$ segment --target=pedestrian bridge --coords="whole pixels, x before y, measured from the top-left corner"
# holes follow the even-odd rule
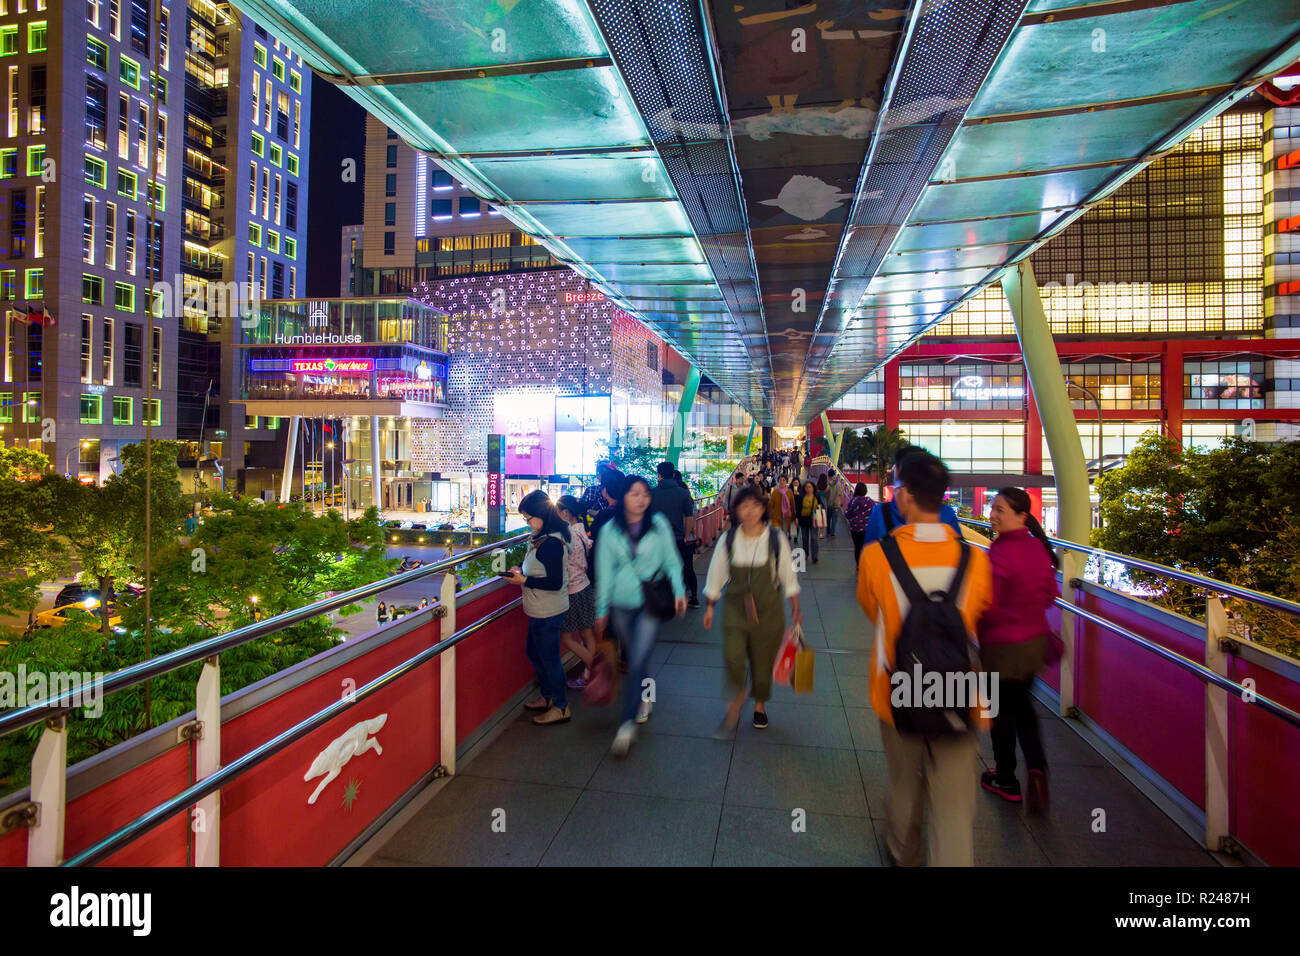
[[[825,540],[821,561],[802,575],[805,632],[818,653],[815,692],[802,697],[777,688],[766,731],[742,721],[734,741],[711,736],[723,714],[720,624],[706,632],[698,609],[665,626],[652,662],[658,702],[626,760],[610,757],[616,712],[575,703],[571,724],[539,729],[523,718],[520,705],[534,692],[517,589],[496,579],[457,593],[450,571],[489,546],[219,636],[107,677],[104,693],[119,692],[167,671],[201,662],[194,712],[67,769],[65,720],[75,720],[70,695],[0,715],[0,734],[44,724],[29,788],[0,800],[0,865],[140,865],[880,865],[886,769],[865,679],[873,635],[855,601],[850,543]],[[1063,590],[1065,661],[1044,674],[1037,691],[1052,779],[1051,814],[1037,818],[979,792],[974,857],[982,865],[1195,865],[1300,862],[1300,667],[1265,650],[1228,640],[1218,597],[1210,597],[1208,623],[1183,618],[1096,584],[1072,578]],[[442,577],[441,601],[259,683],[220,697],[222,651],[417,578]],[[717,504],[702,512],[696,528],[707,545],[723,530]],[[1230,585],[1206,582],[1213,592],[1243,595]],[[1254,596],[1281,609],[1300,610],[1279,599]],[[980,757],[992,760],[986,736]]]

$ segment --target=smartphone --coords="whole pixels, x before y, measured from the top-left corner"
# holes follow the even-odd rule
[[[497,572],[497,576],[504,578],[509,578],[513,576],[514,572],[506,571],[508,572]]]

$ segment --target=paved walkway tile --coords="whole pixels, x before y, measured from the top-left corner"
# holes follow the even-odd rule
[[[543,866],[709,866],[713,858],[721,811],[720,805],[661,797],[587,790],[582,794],[541,861]]]
[[[797,808],[813,813],[823,813],[864,817],[868,815],[867,804],[853,751],[828,748],[817,748],[764,743],[746,740],[737,742],[726,789],[725,804],[780,809],[788,813]]]
[[[715,866],[880,866],[881,862],[872,823],[869,818],[808,813],[798,822],[790,811],[728,805],[723,808],[722,821],[713,862]],[[796,823],[801,823],[803,830],[796,832]]]

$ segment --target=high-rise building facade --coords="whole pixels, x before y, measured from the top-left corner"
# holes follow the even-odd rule
[[[551,268],[561,265],[544,247],[519,231],[512,223],[423,154],[409,146],[373,115],[366,115],[364,222],[355,295],[406,294],[421,282],[457,276]]]
[[[158,321],[149,336],[149,283],[165,282],[181,246],[180,188],[183,50],[172,41],[173,4],[160,3],[155,23],[147,0],[95,0],[74,3],[49,0],[10,0],[0,4],[0,77],[5,90],[4,138],[0,153],[0,296],[3,300],[3,366],[0,377],[0,439],[45,451],[57,470],[90,478],[109,474],[123,444],[142,440],[148,419],[157,438],[175,437],[176,322]]]

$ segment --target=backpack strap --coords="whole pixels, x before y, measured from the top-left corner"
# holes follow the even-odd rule
[[[737,528],[733,526],[727,530],[725,538],[725,548],[729,560],[732,553],[734,540]]]
[[[780,532],[774,527],[769,524],[768,535],[772,561],[772,576],[774,585],[779,584],[779,575],[780,543],[782,536]]]
[[[961,548],[958,567],[946,593],[945,602],[955,606],[963,582],[969,559],[970,545],[963,539],[958,540]]]
[[[901,552],[898,542],[889,534],[879,542],[894,575],[909,601],[913,606],[927,601],[928,597],[919,585],[907,564]]]

